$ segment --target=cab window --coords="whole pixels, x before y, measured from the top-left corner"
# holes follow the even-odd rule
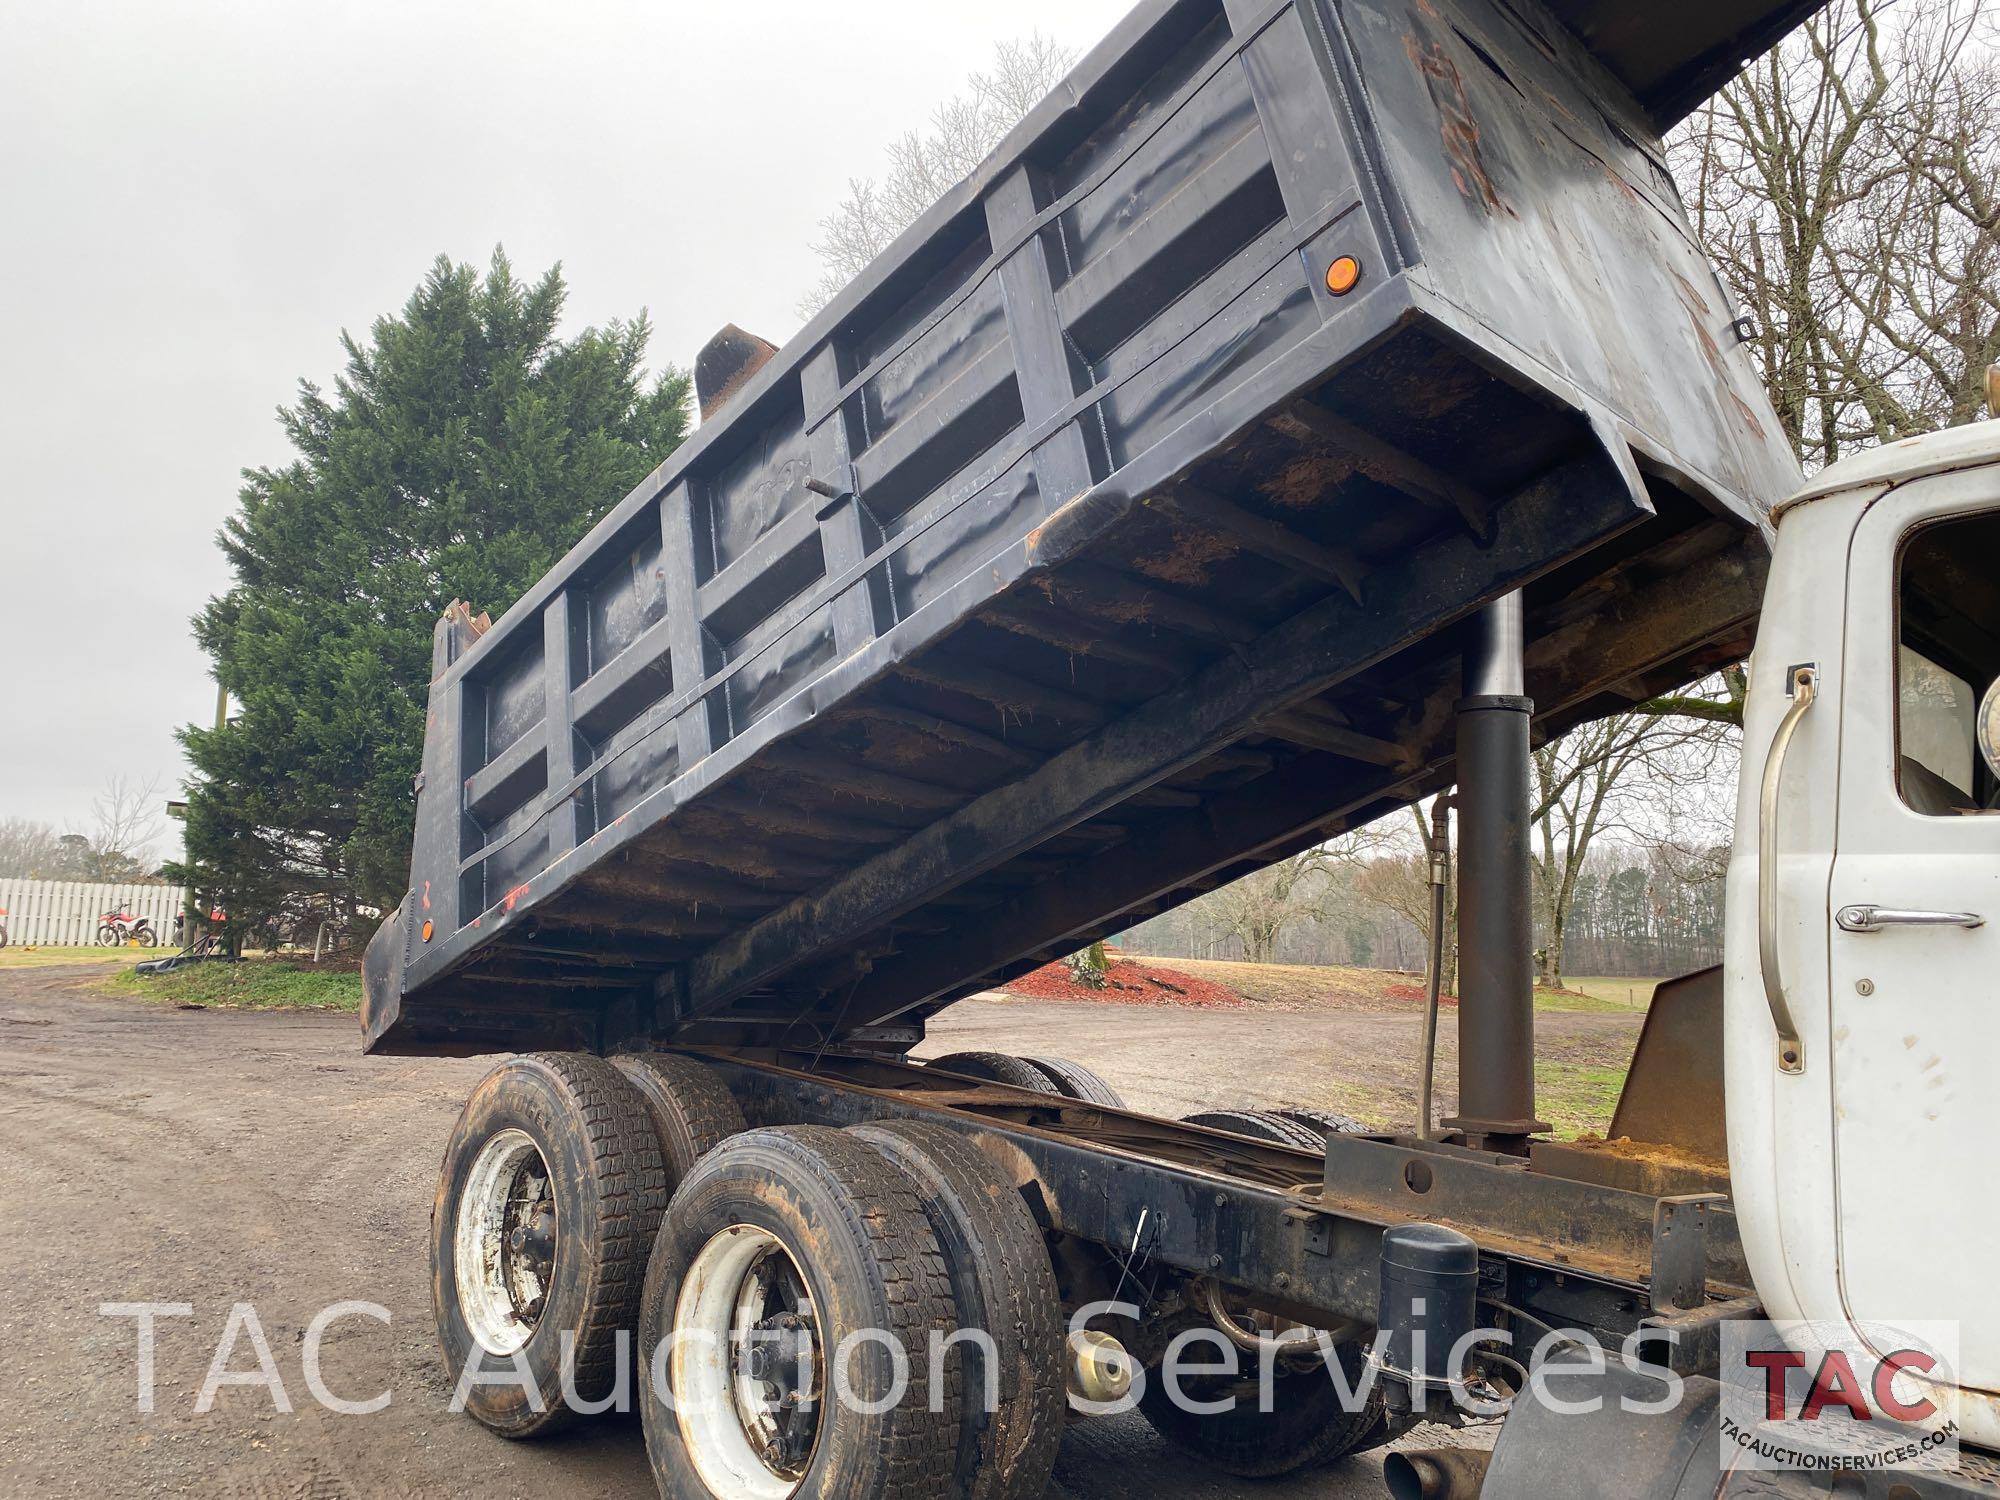
[[[1903,548],[1899,581],[1898,783],[1904,802],[1927,816],[1959,816],[1996,810],[2000,797],[1977,749],[1977,711],[1982,695],[2000,673],[2000,511],[1932,523],[1913,532]]]

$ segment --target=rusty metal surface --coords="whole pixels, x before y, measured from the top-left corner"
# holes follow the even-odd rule
[[[372,1050],[424,1053],[555,1045],[603,1049],[640,1035],[748,1045],[782,1035],[828,1045],[883,1021],[915,1029],[928,1011],[1450,782],[1456,621],[1503,591],[1525,588],[1529,687],[1544,736],[1744,653],[1762,579],[1761,519],[1797,476],[1670,190],[1643,111],[1526,0],[1148,0],[978,169],[782,351],[714,371],[728,404],[489,631],[439,627],[409,896],[371,952],[363,1033]],[[1363,268],[1345,296],[1325,280],[1341,255]]]
[[[1728,1194],[1732,1185],[1727,1171],[1719,1162],[1672,1159],[1646,1148],[1637,1153],[1602,1148],[1598,1145],[1537,1141],[1529,1146],[1530,1159],[1536,1169],[1551,1175],[1657,1196],[1696,1193]]]
[[[1489,1156],[1416,1143],[1385,1143],[1352,1137],[1332,1137],[1328,1142],[1322,1203],[1331,1208],[1444,1223],[1469,1234],[1486,1246],[1537,1263],[1625,1280],[1649,1276],[1655,1240],[1655,1195],[1553,1176],[1516,1157]],[[1750,1281],[1732,1218],[1725,1206],[1708,1214],[1706,1277],[1724,1288],[1745,1289]]]

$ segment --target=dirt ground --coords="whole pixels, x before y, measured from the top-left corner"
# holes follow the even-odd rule
[[[0,973],[0,1282],[0,1495],[80,1496],[195,1494],[239,1500],[341,1500],[354,1495],[648,1497],[655,1493],[635,1419],[607,1419],[549,1443],[510,1445],[446,1410],[450,1392],[433,1349],[425,1249],[436,1162],[462,1102],[486,1061],[362,1059],[353,1016],[287,1012],[184,1011],[95,994],[105,969],[54,967]],[[1206,1106],[1284,1102],[1353,1108],[1361,1090],[1390,1107],[1414,1084],[1415,1016],[1085,1007],[982,998],[934,1021],[927,1054],[972,1047],[1066,1054],[1099,1068],[1137,1107],[1175,1114]],[[1071,1427],[1048,1500],[1221,1500],[1251,1494],[1270,1500],[1382,1495],[1378,1458],[1363,1457],[1311,1476],[1251,1486],[1207,1474],[1166,1448],[1136,1416]],[[223,1388],[209,1413],[196,1413],[196,1398],[236,1302],[252,1303],[293,1409],[278,1413],[267,1388]],[[390,1390],[390,1406],[372,1415],[335,1415],[306,1393],[303,1334],[315,1312],[344,1298],[379,1302],[391,1312],[389,1326],[361,1317],[335,1324],[322,1349],[325,1387],[352,1401]],[[102,1303],[189,1303],[192,1314],[158,1321],[153,1412],[138,1411],[135,1322],[100,1314]],[[1545,1045],[1629,1052],[1635,1018],[1543,1017]],[[228,1368],[254,1372],[256,1358],[246,1335]],[[1453,1440],[1427,1431],[1413,1445]]]

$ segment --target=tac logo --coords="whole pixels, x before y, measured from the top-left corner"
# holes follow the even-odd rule
[[[1894,1469],[1952,1469],[1957,1467],[1956,1389],[1951,1375],[1957,1351],[1957,1324],[1930,1322],[1902,1325],[1748,1321],[1724,1325],[1720,1430],[1724,1468],[1859,1472]]]

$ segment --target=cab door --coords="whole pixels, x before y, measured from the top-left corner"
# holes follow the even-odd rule
[[[1912,480],[1878,498],[1856,525],[1849,558],[1838,786],[1838,839],[1829,882],[1830,1051],[1837,1196],[1838,1270],[1846,1314],[1855,1321],[1951,1320],[1959,1323],[1961,1385],[2000,1392],[1999,1189],[1992,1138],[1993,1105],[2000,1100],[2000,815],[1995,779],[1976,746],[1976,707],[2000,671],[2000,470],[1990,466]]]

